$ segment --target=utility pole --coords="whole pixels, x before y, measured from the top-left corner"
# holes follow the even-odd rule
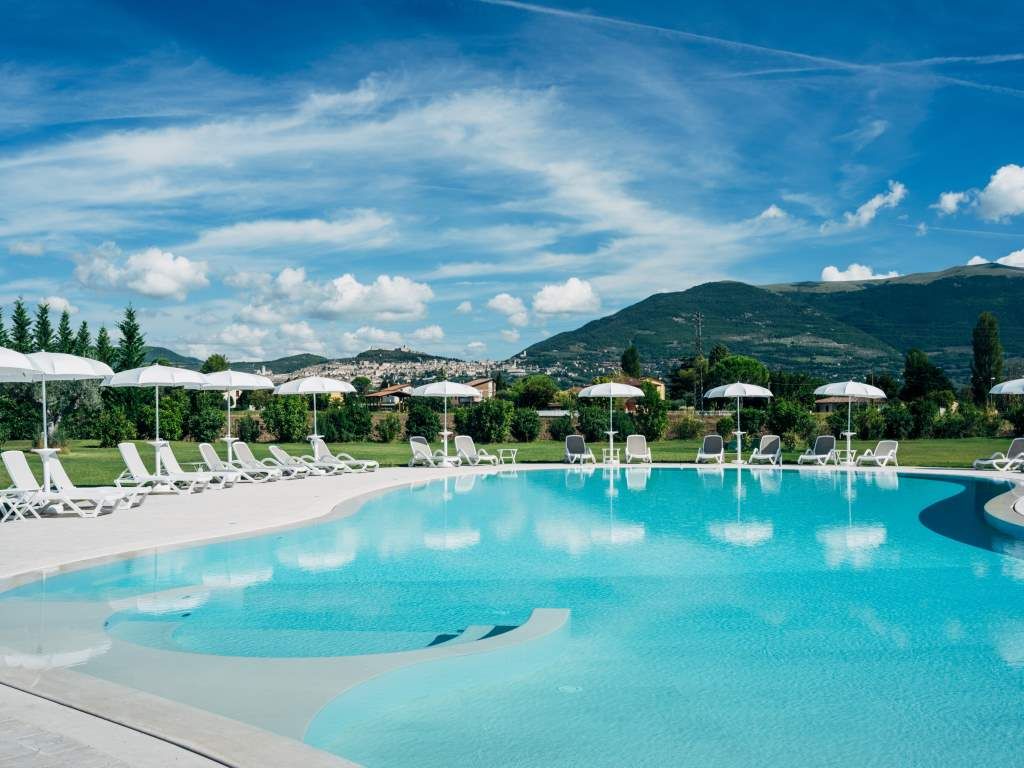
[[[703,337],[702,328],[704,316],[701,311],[697,311],[693,316],[695,337],[694,342],[695,362],[700,360],[704,357],[703,344]],[[696,375],[695,384],[696,382],[695,403],[698,407],[699,412],[703,412],[703,394],[704,390],[703,371],[702,366],[698,364],[695,371]]]

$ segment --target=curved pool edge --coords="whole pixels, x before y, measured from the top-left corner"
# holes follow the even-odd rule
[[[316,523],[335,515],[354,514],[364,501],[389,490],[462,474],[495,474],[512,468],[473,467],[456,469],[392,468],[365,475],[276,483],[277,487],[252,486],[194,497],[152,498],[142,510],[91,520],[47,520],[40,523],[14,524],[6,546],[20,549],[21,564],[14,572],[0,576],[0,592],[51,574],[78,570],[149,553],[254,536]],[[358,768],[357,764],[298,741],[238,721],[165,698],[65,669],[42,673],[0,667],[0,684],[94,715],[231,766],[265,767],[298,764],[316,768]],[[40,551],[24,540],[19,542],[20,532],[59,528],[63,537],[73,537],[86,526],[98,526],[126,520],[135,526],[153,511],[179,506],[185,500],[198,509],[193,521],[199,524],[185,535],[179,530],[167,531],[158,525],[149,529],[142,545],[132,541],[118,549],[107,537],[98,545],[91,539],[73,539],[64,556],[30,565],[24,561]],[[961,469],[908,467],[892,469],[783,466],[778,468],[753,467],[752,471],[822,472],[851,471],[858,473],[895,472],[900,475],[955,479],[968,478],[1012,483],[1014,487],[990,500],[984,508],[984,520],[998,529],[1024,539],[1024,523],[1007,532],[995,522],[1000,512],[1023,517],[1011,509],[1024,494],[1024,478],[1018,474]],[[216,502],[231,499],[240,508],[248,498],[250,503],[243,515],[283,500],[295,505],[295,495],[282,490],[316,489],[317,493],[304,504],[229,530],[224,527],[224,505]],[[566,471],[565,463],[518,465],[513,471]],[[695,468],[691,463],[654,464],[656,468]],[[55,537],[47,530],[47,542]],[[237,515],[233,507],[226,515]]]

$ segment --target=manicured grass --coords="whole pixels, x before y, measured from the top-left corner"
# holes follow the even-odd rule
[[[1010,439],[969,438],[954,440],[910,440],[901,442],[899,455],[901,466],[968,467],[975,458],[1006,450]],[[74,441],[59,455],[73,482],[83,485],[110,485],[124,467],[116,448],[101,448],[93,441]],[[388,444],[370,442],[332,445],[333,450],[347,452],[357,457],[378,460],[382,466],[401,466],[407,463],[410,453],[405,441]],[[519,462],[557,462],[562,460],[564,449],[562,443],[550,441],[519,444],[509,443],[499,446],[519,448]],[[653,443],[651,447],[655,461],[672,462],[693,461],[700,440],[667,440]],[[200,461],[197,444],[190,442],[174,442],[173,449],[184,469],[189,469],[188,463]],[[310,450],[307,443],[281,445],[293,455],[309,454]],[[152,466],[152,448],[143,442],[139,442],[140,452],[147,463]],[[4,449],[28,450],[31,446],[25,441],[9,441]],[[253,444],[252,448],[258,459],[270,455],[265,444]],[[859,452],[874,446],[874,441],[854,441]],[[29,459],[40,479],[41,473],[38,458],[29,452]],[[801,450],[784,453],[786,463],[794,463]],[[10,482],[0,466],[0,488]],[[600,444],[591,446],[600,459]],[[751,445],[743,452],[748,456]],[[497,446],[488,446],[495,453]]]

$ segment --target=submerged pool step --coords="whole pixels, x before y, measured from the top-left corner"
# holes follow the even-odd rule
[[[426,647],[431,647],[443,644],[448,645],[453,645],[471,642],[499,635],[516,628],[514,625],[472,625],[455,634],[440,634]]]

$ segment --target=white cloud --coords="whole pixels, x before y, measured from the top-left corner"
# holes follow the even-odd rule
[[[78,312],[78,307],[74,306],[68,299],[60,296],[51,295],[45,297],[40,300],[40,304],[48,304],[51,311],[59,313],[66,311],[70,314],[74,314]]]
[[[885,279],[899,276],[899,272],[893,271],[885,273],[876,273],[872,267],[852,262],[844,271],[835,266],[827,266],[822,270],[820,279],[825,282],[844,281],[855,281]]]
[[[1004,265],[1016,267],[1024,267],[1024,249],[1020,249],[998,259],[997,262]]]
[[[784,219],[788,217],[787,213],[777,205],[773,203],[770,205],[759,214],[757,218],[763,220],[771,220]]]
[[[928,231],[928,225],[924,222],[919,222],[915,229],[916,236],[923,236],[927,235]]]
[[[473,354],[479,354],[486,350],[486,345],[484,342],[477,340],[468,343],[466,346],[467,351]]]
[[[937,201],[931,207],[938,210],[941,215],[951,215],[956,213],[960,206],[968,201],[969,197],[969,193],[965,192],[956,192],[950,191],[941,193]]]
[[[262,325],[271,325],[279,323],[281,319],[281,313],[271,305],[262,303],[260,304],[248,304],[242,307],[237,313],[238,319],[242,321],[256,323]]]
[[[506,341],[510,343],[513,343],[518,341],[520,337],[519,331],[512,329],[507,329],[500,332],[501,337]]]
[[[123,288],[146,296],[184,300],[190,290],[208,286],[207,271],[208,267],[206,261],[196,261],[153,247],[135,253],[124,259],[120,250],[112,243],[105,243],[87,255],[78,257],[75,275],[83,285],[99,289]]]
[[[286,339],[289,354],[305,353],[322,354],[325,350],[325,346],[311,326],[305,321],[290,323],[282,323],[275,329]]]
[[[21,256],[41,256],[44,252],[44,247],[41,242],[29,241],[16,241],[9,244],[7,249],[10,254]]]
[[[411,337],[418,341],[434,342],[443,340],[444,336],[444,332],[440,325],[435,324],[429,326],[418,328],[411,333]]]
[[[362,326],[355,331],[342,333],[341,344],[344,350],[351,353],[363,351],[370,348],[384,346],[396,347],[401,345],[403,341],[401,334],[371,326]]]
[[[224,281],[227,285],[238,288],[257,290],[267,290],[273,282],[273,277],[269,274],[261,272],[242,272],[232,272],[225,276]]]
[[[986,187],[978,193],[977,204],[981,215],[985,220],[998,221],[1024,213],[1024,166],[1009,164],[998,169],[990,179]]]
[[[473,304],[467,300],[463,301],[457,306],[455,311],[460,314],[468,314],[472,313],[473,309]]]
[[[490,299],[487,303],[487,307],[505,316],[512,325],[521,326],[526,325],[528,321],[528,315],[526,307],[522,300],[507,293],[500,293]]]
[[[877,194],[860,206],[853,212],[845,212],[841,221],[837,222],[832,220],[823,223],[820,230],[823,234],[864,228],[874,220],[880,210],[884,208],[895,208],[906,197],[907,189],[905,185],[897,181],[889,180],[887,192]]]
[[[888,120],[880,119],[873,119],[873,120],[862,122],[861,126],[854,130],[839,136],[838,139],[850,142],[856,150],[860,150],[877,139],[885,133],[889,126]]]
[[[264,219],[204,230],[190,248],[210,250],[265,249],[293,245],[327,244],[335,248],[375,248],[383,246],[392,241],[394,237],[392,218],[377,211],[364,209],[352,212],[348,217],[329,220],[315,218],[298,220],[286,219]]]
[[[425,315],[427,302],[434,297],[432,289],[426,284],[416,282],[404,276],[379,275],[372,284],[362,284],[351,274],[346,274],[332,280],[325,288],[323,296],[316,308],[319,313],[330,315],[343,315],[352,314],[365,316],[371,314],[380,321],[417,320]]]
[[[967,265],[972,266],[985,264],[990,263],[989,260],[979,255],[975,255],[968,260]]]
[[[274,281],[276,287],[280,294],[287,298],[292,299],[300,297],[304,292],[306,277],[306,273],[304,268],[296,268],[286,267],[279,273]]]
[[[216,339],[226,350],[254,358],[261,358],[264,354],[263,342],[267,338],[269,331],[241,323],[235,323],[224,328],[217,334]]]
[[[595,312],[600,308],[600,298],[589,282],[572,276],[565,283],[544,285],[533,297],[533,309],[536,313],[544,315],[559,314],[579,314]]]

